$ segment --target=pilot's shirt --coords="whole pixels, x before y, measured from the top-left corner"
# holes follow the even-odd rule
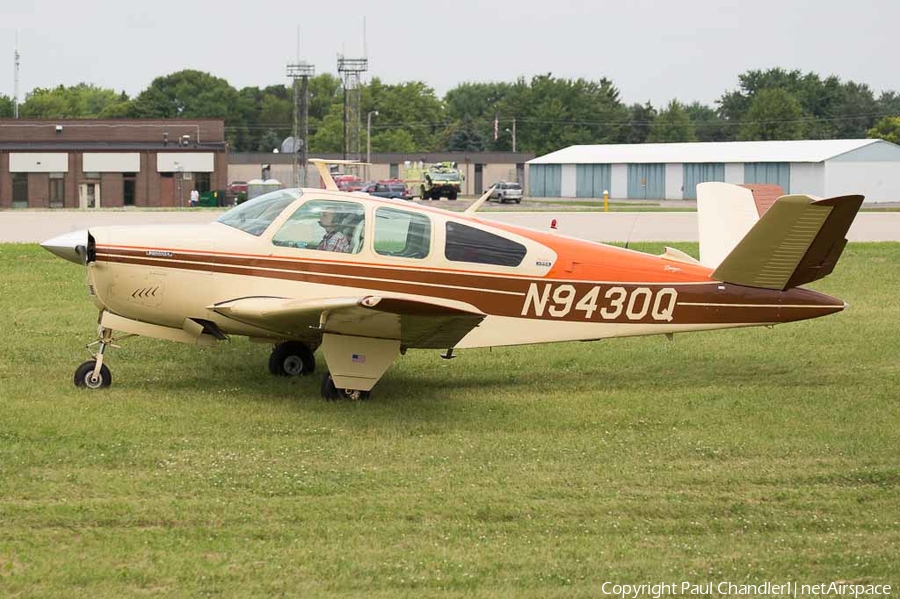
[[[317,248],[319,250],[346,253],[350,253],[350,246],[349,242],[343,234],[339,231],[335,231],[323,237]]]

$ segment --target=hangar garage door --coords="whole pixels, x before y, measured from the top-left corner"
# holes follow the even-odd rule
[[[695,164],[684,164],[684,186],[683,195],[684,199],[697,199],[697,194],[696,187],[698,183],[709,182],[725,182],[724,163],[697,163]]]
[[[744,167],[744,183],[770,183],[779,185],[785,194],[790,194],[790,164],[785,162],[779,163],[746,163]]]
[[[549,165],[531,165],[529,180],[530,192],[531,197],[560,197],[562,188],[561,165],[547,164]]]
[[[665,164],[628,164],[628,198],[637,199],[661,199],[665,198]]]
[[[576,167],[576,196],[587,198],[602,198],[604,190],[609,191],[611,187],[611,165],[607,164],[578,164]]]

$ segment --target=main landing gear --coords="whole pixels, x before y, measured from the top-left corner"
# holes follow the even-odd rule
[[[314,373],[316,366],[316,361],[312,350],[305,343],[294,341],[279,343],[273,350],[269,360],[269,370],[273,375],[282,376],[304,376]]]
[[[106,349],[110,347],[119,348],[113,342],[112,329],[100,327],[99,332],[99,340],[87,345],[88,349],[95,345],[99,345],[97,352],[92,354],[92,359],[81,364],[76,370],[74,376],[74,383],[76,387],[95,390],[109,387],[113,381],[109,368],[103,363]]]
[[[323,399],[327,401],[334,401],[344,399],[354,401],[362,401],[367,400],[370,396],[370,391],[364,391],[352,389],[344,389],[336,387],[330,372],[326,372],[322,379],[320,391]]]
[[[269,370],[273,375],[290,377],[311,375],[316,369],[316,361],[312,349],[304,343],[296,341],[288,341],[276,345],[271,354],[269,362]],[[326,371],[322,379],[320,390],[322,398],[328,401],[346,400],[357,401],[365,400],[369,398],[371,392],[354,389],[337,388],[330,372]]]

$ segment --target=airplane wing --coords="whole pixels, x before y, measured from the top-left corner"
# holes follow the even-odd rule
[[[271,297],[251,297],[232,300],[214,305],[210,309],[226,317],[280,334],[285,337],[308,337],[311,327],[324,333],[399,340],[403,347],[441,349],[452,348],[486,317],[481,311],[463,309],[425,301],[390,297],[367,296],[363,297],[329,298],[305,300]]]

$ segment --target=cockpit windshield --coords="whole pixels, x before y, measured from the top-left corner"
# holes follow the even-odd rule
[[[260,236],[268,227],[285,209],[303,194],[295,188],[275,191],[262,195],[237,206],[219,217],[218,222],[238,229],[255,236]]]

